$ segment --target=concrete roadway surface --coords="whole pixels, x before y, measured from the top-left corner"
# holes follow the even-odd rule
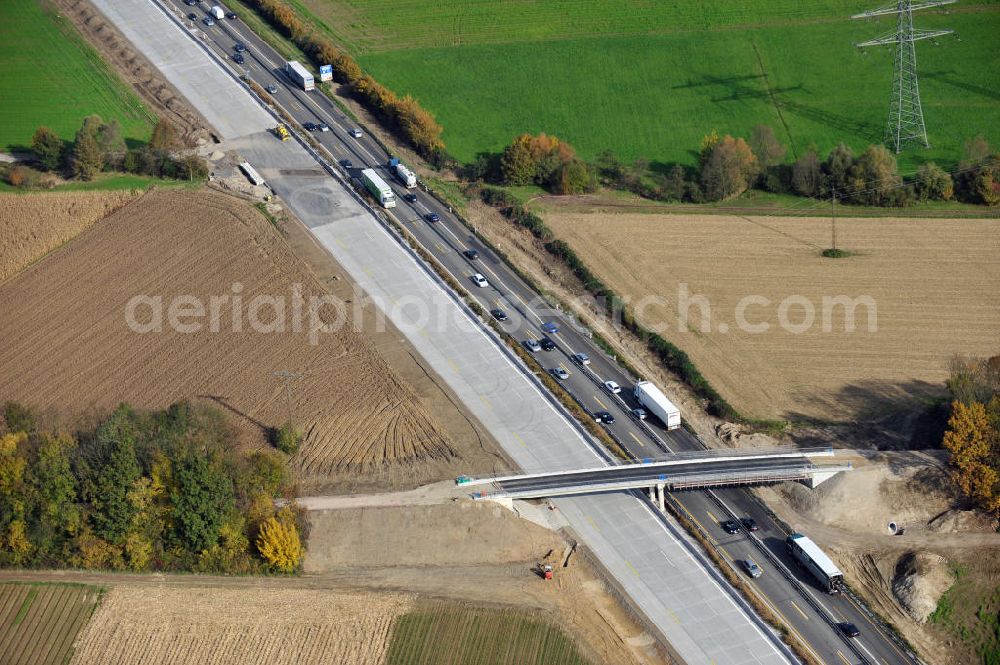
[[[518,339],[549,337],[557,344],[557,350],[536,352],[540,373],[560,366],[571,375],[561,383],[589,411],[608,411],[615,416],[615,423],[604,427],[637,459],[651,459],[686,450],[701,450],[706,447],[686,429],[667,431],[653,418],[641,422],[630,410],[638,405],[630,391],[635,380],[594,344],[585,329],[541,299],[502,260],[477,241],[447,207],[428,194],[404,188],[386,168],[388,157],[366,131],[361,138],[352,138],[347,131],[358,126],[320,91],[304,92],[284,75],[282,57],[240,21],[223,20],[209,28],[199,23],[184,22],[202,35],[233,68],[263,86],[274,85],[279,89],[271,95],[297,122],[326,122],[332,131],[313,134],[337,159],[351,162],[347,174],[357,178],[361,168],[376,168],[397,194],[397,208],[386,211],[404,223],[430,253],[452,273],[486,309],[501,308],[509,319],[500,325]],[[758,501],[746,490],[727,490],[723,492],[686,492],[673,495],[691,517],[732,559],[754,558],[766,571],[768,567],[760,548],[765,546],[816,599],[818,610],[780,574],[767,574],[754,581],[780,615],[825,662],[915,663],[869,619],[868,612],[847,596],[827,596],[818,591],[807,573],[796,566],[784,549],[785,532],[773,522]],[[753,516],[762,529],[757,534],[741,533],[729,537],[717,524],[728,518],[718,504],[721,498],[736,516]],[[863,633],[859,639],[848,640],[825,619],[854,622]],[[203,2],[191,7],[173,0],[174,14],[203,16],[209,5]],[[246,44],[243,66],[233,62],[235,42]],[[484,288],[473,286],[470,276],[477,271],[485,275],[490,285]],[[614,396],[602,387],[603,380],[616,380],[623,392]],[[588,354],[590,362],[586,367],[575,364],[569,357],[579,351]],[[555,333],[543,333],[541,324],[554,321],[560,329]],[[475,248],[480,258],[471,261],[462,252]],[[415,192],[418,200],[410,204],[402,196]],[[440,222],[427,221],[429,213],[437,213]]]

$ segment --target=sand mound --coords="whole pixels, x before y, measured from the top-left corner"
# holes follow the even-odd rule
[[[894,594],[909,615],[918,622],[924,623],[937,606],[939,600],[943,593],[955,583],[955,576],[945,558],[939,555],[927,552],[918,552],[905,556],[900,560],[892,586]]]
[[[796,511],[813,520],[853,532],[888,534],[888,523],[893,522],[902,527],[923,525],[952,507],[953,497],[946,489],[946,485],[935,481],[936,477],[944,474],[936,459],[926,454],[911,452],[873,453],[867,463],[862,457],[853,471],[839,474],[813,490],[795,483],[786,483],[778,489]]]

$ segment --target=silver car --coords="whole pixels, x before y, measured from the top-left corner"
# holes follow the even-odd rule
[[[763,571],[753,560],[748,558],[749,559],[741,560],[742,565],[749,576],[754,579],[758,578],[762,575]]]

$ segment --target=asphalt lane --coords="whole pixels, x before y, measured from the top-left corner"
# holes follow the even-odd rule
[[[448,209],[429,194],[416,190],[417,202],[406,202],[402,196],[408,192],[387,169],[388,157],[367,133],[357,140],[347,133],[356,125],[323,93],[298,90],[282,71],[283,63],[267,44],[240,22],[222,21],[209,28],[193,24],[236,69],[261,85],[276,84],[275,99],[299,122],[326,122],[332,130],[313,134],[338,160],[350,160],[346,173],[356,178],[361,168],[374,167],[393,188],[399,204],[390,212],[406,225],[426,249],[453,274],[486,309],[500,308],[509,315],[502,327],[520,340],[550,336],[559,348],[535,353],[539,374],[560,366],[570,374],[562,384],[588,412],[607,411],[614,415],[616,423],[603,426],[635,459],[655,459],[677,451],[705,449],[703,444],[686,429],[666,431],[654,417],[641,422],[630,412],[636,405],[630,391],[635,380],[594,344],[585,328],[545,302],[500,259],[482,245]],[[827,596],[816,590],[816,605],[807,601],[779,575],[764,576],[755,581],[787,622],[828,662],[908,663],[912,661],[868,618],[867,611],[847,596]],[[785,532],[772,522],[756,500],[744,489],[721,492],[687,492],[674,495],[680,504],[711,537],[720,536],[719,547],[735,560],[762,555],[754,537],[805,587],[815,586],[807,574],[794,564],[784,547]],[[718,527],[719,496],[725,496],[725,503],[735,514],[754,515],[759,524],[770,525],[763,538],[743,532],[729,537]],[[863,631],[860,640],[843,638],[826,619],[853,621]],[[232,60],[232,46],[238,41],[247,45],[242,67]],[[470,280],[475,271],[484,274],[490,284],[484,288],[475,287]],[[602,381],[615,380],[623,389],[617,396],[604,390]],[[590,365],[578,366],[569,357],[578,352],[589,355]],[[194,8],[176,2],[178,12],[204,12],[204,2]],[[540,327],[545,322],[556,322],[560,331],[547,335]],[[461,253],[467,249],[477,249],[480,259],[470,260]],[[441,221],[429,222],[426,215],[436,213]]]

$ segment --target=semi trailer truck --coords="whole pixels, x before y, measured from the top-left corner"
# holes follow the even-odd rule
[[[662,392],[659,388],[649,381],[640,381],[635,384],[633,392],[636,399],[646,410],[659,418],[668,430],[676,429],[682,424],[679,410]]]
[[[415,173],[409,169],[396,158],[389,159],[389,168],[406,188],[413,188],[417,187],[417,179]]]
[[[396,200],[393,192],[390,186],[372,169],[363,169],[361,172],[362,181],[365,187],[380,204],[387,209],[396,207]]]
[[[285,68],[286,74],[298,85],[305,91],[315,90],[315,83],[313,75],[302,65],[297,61],[287,61]]]
[[[786,538],[786,545],[789,551],[802,566],[807,569],[820,584],[823,590],[831,594],[840,593],[844,586],[844,575],[828,556],[809,538],[799,533],[794,533]]]

